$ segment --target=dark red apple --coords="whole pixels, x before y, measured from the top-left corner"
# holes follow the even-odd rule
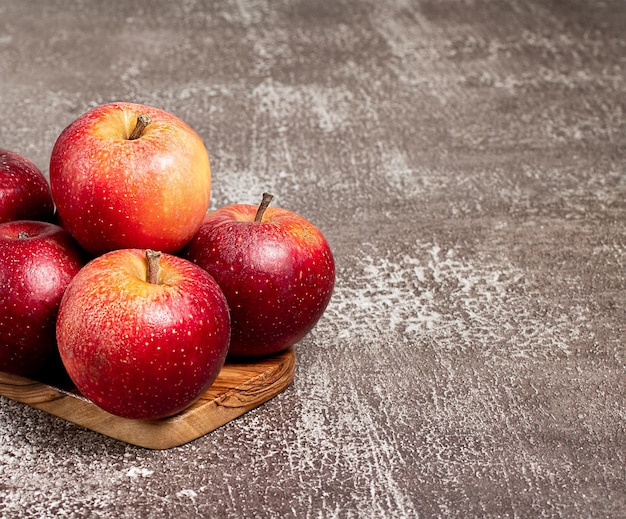
[[[17,220],[28,220],[49,221],[53,218],[54,208],[50,187],[44,175],[34,163],[16,152],[0,149],[0,223]]]
[[[327,241],[319,229],[303,217],[285,209],[268,206],[272,195],[265,194],[261,206],[235,204],[220,208],[207,214],[199,231],[181,253],[183,257],[192,261],[206,270],[214,277],[224,292],[230,307],[232,329],[229,356],[261,356],[284,350],[295,344],[311,330],[322,315],[331,297],[335,280],[334,259]]]
[[[61,132],[54,145],[50,161],[50,181],[53,198],[63,226],[73,235],[84,249],[94,255],[121,248],[149,248],[173,253],[184,246],[197,231],[209,206],[211,183],[211,174],[208,153],[199,135],[181,119],[160,109],[140,104],[119,102],[97,106],[79,117]]]
[[[100,256],[88,263],[71,282],[62,300],[57,321],[57,342],[62,361],[70,377],[78,389],[98,406],[113,414],[132,419],[157,419],[172,415],[192,404],[212,383],[221,369],[228,351],[230,324],[227,302],[217,283],[207,272],[188,261],[175,256],[136,249],[120,249]]]
[[[55,338],[55,323],[60,302],[67,286],[83,265],[82,252],[69,233],[55,224],[33,221],[13,221],[0,224],[0,371],[30,376],[44,374],[53,367],[58,359]]]

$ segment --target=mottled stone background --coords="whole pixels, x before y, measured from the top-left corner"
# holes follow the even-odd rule
[[[214,179],[213,207],[234,202],[257,203],[263,190],[274,192],[277,204],[304,214],[324,231],[336,255],[338,274],[335,296],[316,329],[297,346],[298,366],[294,384],[275,399],[199,440],[169,451],[150,451],[123,444],[0,397],[0,517],[283,517],[306,518],[441,517],[624,517],[626,512],[626,253],[625,2],[621,0],[415,0],[43,1],[0,1],[0,146],[27,155],[47,173],[49,156],[56,137],[67,124],[94,105],[115,99],[142,102],[169,110],[189,122],[204,139],[212,159]]]

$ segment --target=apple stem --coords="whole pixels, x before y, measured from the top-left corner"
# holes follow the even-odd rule
[[[28,233],[25,231],[20,231],[17,236],[18,239],[25,239],[30,237]]]
[[[160,266],[159,261],[160,263],[161,252],[155,251],[148,248],[145,253],[147,261],[147,282],[153,284],[158,284]]]
[[[259,206],[254,220],[256,222],[261,222],[266,209],[267,209],[270,204],[274,196],[268,193],[263,193],[262,201]]]
[[[148,114],[142,113],[137,118],[136,126],[135,127],[129,136],[127,140],[135,140],[141,137],[146,127],[152,122],[150,117]]]

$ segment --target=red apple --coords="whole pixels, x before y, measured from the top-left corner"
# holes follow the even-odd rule
[[[57,342],[62,361],[70,377],[78,389],[98,406],[113,414],[133,419],[157,419],[172,415],[192,404],[212,383],[222,368],[229,346],[230,320],[226,300],[216,282],[207,272],[188,261],[175,256],[136,249],[121,249],[104,254],[89,262],[71,282],[62,300],[57,321]]]
[[[82,251],[68,232],[54,224],[34,221],[13,221],[0,224],[0,370],[21,375],[33,375],[44,374],[53,367],[58,359],[55,338],[55,323],[60,302],[67,286],[83,265]]]
[[[53,218],[54,208],[50,187],[44,175],[34,163],[16,152],[0,149],[0,223],[15,220],[34,220],[49,221]]]
[[[229,354],[233,356],[257,356],[270,354],[289,348],[305,336],[314,326],[322,315],[331,297],[335,279],[334,259],[326,239],[316,227],[302,216],[284,209],[267,206],[272,196],[264,193],[264,201],[259,207],[242,204],[229,205],[208,213],[198,233],[180,254],[206,270],[216,279],[226,296],[231,312],[231,342]]]
[[[60,134],[53,148],[50,163],[50,180],[53,198],[61,221],[84,249],[95,255],[120,248],[149,248],[172,253],[183,247],[197,231],[209,206],[211,186],[211,173],[207,150],[197,133],[181,119],[160,109],[138,104],[118,102],[98,106],[79,117]]]

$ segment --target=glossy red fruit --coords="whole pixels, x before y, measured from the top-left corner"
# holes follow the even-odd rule
[[[55,323],[60,302],[67,286],[83,265],[82,251],[67,231],[51,223],[32,221],[13,221],[0,224],[0,370],[21,375],[46,374],[47,370],[57,366],[58,359],[55,338]]]
[[[335,280],[335,263],[328,243],[319,229],[303,217],[285,209],[267,206],[272,196],[267,194],[261,208],[252,205],[236,204],[220,208],[207,215],[199,231],[180,254],[205,269],[215,278],[227,298],[231,312],[232,332],[229,354],[233,356],[257,356],[270,354],[287,349],[303,338],[318,322],[331,298]]]
[[[50,187],[44,175],[33,162],[19,154],[5,149],[0,149],[0,223],[17,220],[26,220],[49,221],[53,218],[54,208]]]
[[[160,109],[140,104],[119,102],[97,106],[82,115],[61,132],[54,145],[50,161],[50,180],[52,193],[62,225],[74,236],[84,249],[94,255],[121,248],[150,248],[166,252],[175,252],[184,246],[197,231],[209,206],[211,183],[211,174],[208,153],[199,135],[181,119]]]
[[[192,404],[212,384],[222,367],[228,350],[230,325],[227,303],[215,280],[205,271],[188,261],[168,254],[160,255],[137,249],[121,249],[99,256],[86,265],[70,284],[62,300],[57,321],[57,341],[63,363],[70,377],[78,389],[96,404],[112,414],[135,419],[157,419],[172,415]]]

